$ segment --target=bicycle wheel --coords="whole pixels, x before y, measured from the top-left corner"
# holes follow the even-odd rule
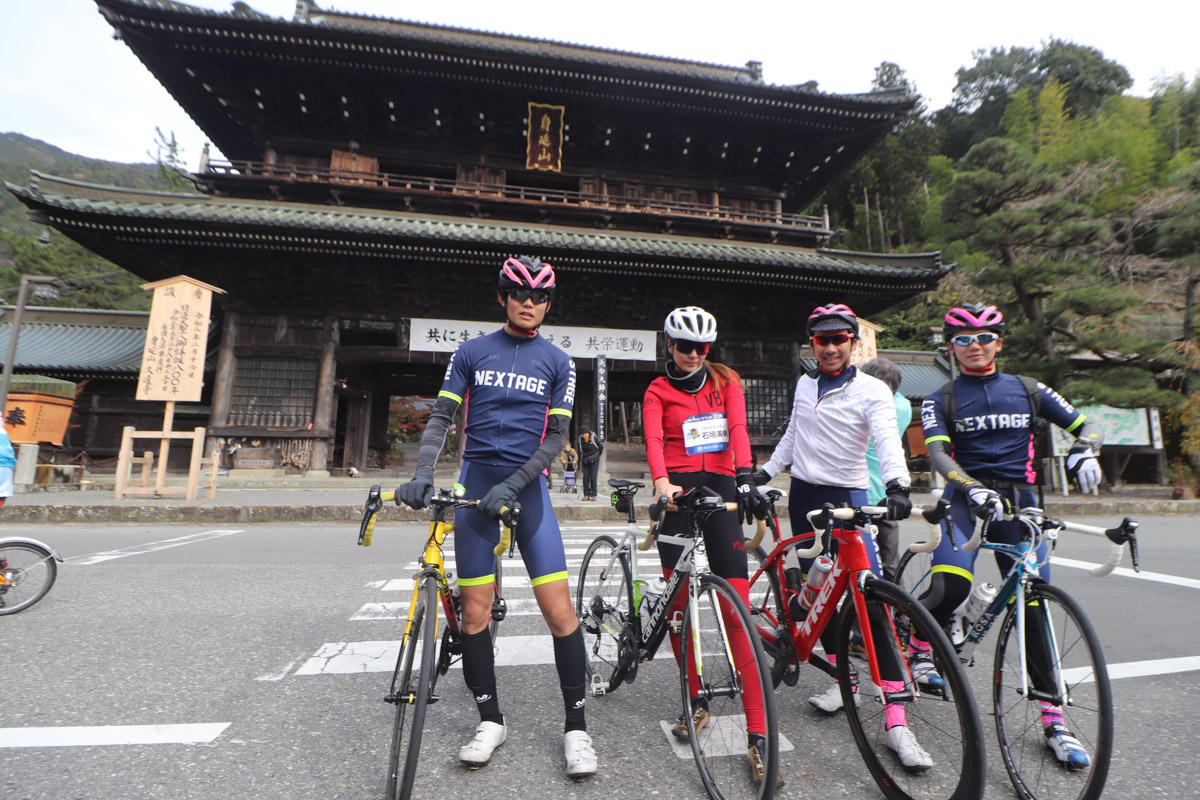
[[[919,598],[930,587],[931,571],[931,554],[927,552],[914,553],[905,548],[897,567],[896,584],[915,598]]]
[[[779,630],[783,617],[781,594],[777,570],[772,568],[765,571],[749,588],[751,618],[759,634],[770,669],[773,687],[777,689],[782,682],[791,687],[796,684],[800,673],[793,644],[788,632]],[[766,563],[769,554],[762,546],[750,551],[750,577]]]
[[[576,589],[576,610],[583,631],[591,676],[599,676],[598,683],[605,691],[614,691],[621,683],[630,664],[636,664],[637,644],[633,638],[631,620],[634,613],[632,579],[628,556],[623,552],[617,552],[618,542],[610,536],[602,535],[590,544],[582,561]]]
[[[438,600],[436,584],[432,578],[423,578],[414,594],[413,602],[417,604],[409,633],[403,644],[392,680],[388,701],[395,704],[396,710],[390,754],[387,794],[389,800],[409,800],[416,772],[426,710],[430,700],[435,679],[436,632]]]
[[[38,545],[27,542],[11,542],[0,545],[0,615],[14,614],[36,603],[46,595],[56,579],[57,565],[52,554]]]
[[[993,701],[996,726],[1005,767],[1019,796],[1031,800],[1095,800],[1104,788],[1112,754],[1114,712],[1107,666],[1098,637],[1077,601],[1052,584],[1034,583],[1027,592],[1026,619],[1026,649],[1030,655],[1030,698],[1023,694],[1015,605],[1006,614],[999,633],[994,664]],[[1061,707],[1063,721],[1086,751],[1091,763],[1074,771],[1066,769],[1046,744],[1040,699]],[[1066,687],[1065,696],[1056,687],[1060,675]]]
[[[907,769],[889,743],[889,710],[884,708],[882,688],[872,680],[862,652],[850,653],[851,637],[860,626],[856,606],[848,600],[839,616],[836,644],[838,678],[851,731],[869,769],[884,796],[893,800],[966,800],[983,796],[985,778],[983,737],[977,709],[962,666],[943,631],[920,603],[894,584],[873,578],[864,587],[875,653],[883,681],[894,676],[899,680],[890,686],[893,700],[903,700],[903,722],[895,719],[900,709],[891,708],[892,724],[905,724],[932,761],[931,767]],[[941,696],[921,695],[906,666],[909,638],[913,634],[930,643],[934,663],[947,685]],[[856,668],[862,676],[856,705],[853,691]]]
[[[699,577],[698,604],[690,600],[681,631],[679,665],[684,716],[693,753],[706,791],[713,800],[738,798],[757,799],[773,797],[779,761],[777,726],[767,660],[747,609],[728,582],[718,576],[707,574]],[[766,738],[766,752],[762,754],[766,778],[759,786],[752,783],[748,757],[748,733],[762,733]],[[707,724],[697,733],[690,703],[697,697],[707,699],[709,715]]]

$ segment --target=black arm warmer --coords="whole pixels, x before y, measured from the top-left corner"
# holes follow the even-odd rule
[[[536,479],[537,475],[547,468],[550,463],[563,449],[567,440],[570,417],[564,414],[553,414],[548,417],[547,429],[543,440],[527,462],[515,471],[506,481],[519,492]]]
[[[460,404],[449,398],[440,396],[436,401],[428,419],[421,441],[417,461],[417,467],[435,467],[444,445],[451,424]]]
[[[965,473],[961,467],[946,450],[946,443],[939,440],[926,443],[930,456],[932,469],[943,475],[948,482],[964,492],[979,484]]]

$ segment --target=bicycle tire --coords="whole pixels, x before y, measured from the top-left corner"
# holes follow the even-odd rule
[[[582,561],[577,584],[575,607],[583,633],[588,664],[589,682],[597,675],[606,692],[614,691],[623,681],[626,664],[621,663],[630,659],[636,664],[637,654],[628,650],[637,646],[632,637],[633,594],[632,575],[628,557],[624,552],[617,552],[619,542],[611,536],[601,535],[590,543]],[[606,570],[614,552],[620,569],[614,572]]]
[[[919,694],[906,668],[903,677],[915,700],[904,703],[906,725],[933,760],[932,766],[919,772],[907,770],[887,745],[887,715],[876,682],[865,677],[870,672],[861,654],[851,653],[851,639],[859,627],[857,609],[848,597],[839,616],[836,641],[837,673],[848,720],[854,739],[879,789],[890,800],[972,800],[983,796],[985,781],[983,734],[977,707],[964,670],[942,629],[920,603],[893,583],[871,577],[863,588],[871,617],[881,620],[871,627],[877,659],[889,658],[885,649],[890,649],[892,659],[907,659],[909,638],[913,633],[930,644],[932,657],[947,686],[939,697]],[[859,664],[865,679],[860,682],[858,703],[854,698],[855,663]]]
[[[389,800],[409,800],[416,775],[425,716],[436,677],[435,662],[438,597],[436,582],[427,576],[421,580],[414,594],[414,600],[417,604],[409,634],[403,644],[393,676],[390,697],[394,700],[396,709],[390,753],[387,793]],[[418,653],[420,657],[417,669],[412,669]]]
[[[718,576],[706,574],[699,577],[697,614],[699,626],[693,622],[693,600],[689,599],[680,636],[679,666],[684,717],[693,754],[706,791],[712,800],[766,800],[773,797],[779,768],[778,731],[767,660],[747,607],[728,582]],[[756,786],[750,781],[747,763],[747,736],[749,732],[744,706],[752,692],[752,701],[762,706],[767,747],[763,757],[766,779]],[[691,675],[697,638],[701,656],[700,693],[708,699],[709,722],[697,733],[691,711],[692,689]],[[753,663],[741,664],[735,662],[731,637],[745,636]],[[753,689],[754,681],[746,680],[751,671],[757,675],[758,692]]]
[[[781,683],[795,687],[799,676],[799,667],[790,634],[781,628],[783,619],[782,595],[777,569],[769,568],[749,586],[749,611],[759,634],[770,669],[773,687],[778,688]],[[769,553],[761,546],[748,551],[751,558],[749,573],[751,577],[766,563]]]
[[[999,632],[994,662],[993,701],[996,728],[1005,768],[1019,796],[1028,800],[1094,800],[1102,794],[1112,756],[1114,710],[1106,661],[1097,635],[1078,602],[1060,588],[1036,581],[1027,591],[1026,631],[1029,635],[1029,614],[1042,614],[1052,621],[1058,656],[1052,658],[1054,670],[1066,672],[1068,702],[1062,704],[1063,721],[1092,758],[1089,767],[1074,772],[1064,768],[1046,744],[1039,703],[1021,695],[1021,676],[1016,635],[1016,605],[1007,611]]]
[[[18,542],[0,544],[0,563],[5,564],[0,570],[3,579],[0,583],[0,615],[14,614],[27,608],[41,600],[49,591],[57,577],[57,565],[51,552],[33,542]]]

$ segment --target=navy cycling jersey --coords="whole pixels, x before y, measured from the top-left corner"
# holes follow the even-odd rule
[[[520,339],[501,329],[491,334],[466,341],[457,348],[450,361],[439,396],[466,404],[464,460],[487,465],[520,467],[528,461],[543,439],[549,414],[572,415],[576,377],[573,361],[562,349],[548,342],[539,335]]]
[[[945,420],[941,390],[927,396],[922,405],[921,416],[927,444],[938,440],[952,444],[951,457],[973,478],[1032,484],[1036,482],[1034,459],[1034,419],[1029,394],[1018,376],[997,372],[987,376],[961,375],[954,381],[955,418],[952,431]],[[1038,389],[1041,395],[1039,416],[1070,432],[1083,423],[1085,417],[1058,393],[1039,382]]]

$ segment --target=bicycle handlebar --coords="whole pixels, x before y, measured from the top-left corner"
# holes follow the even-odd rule
[[[373,542],[373,534],[378,514],[384,503],[395,501],[396,491],[381,491],[380,486],[375,485],[370,488],[359,533],[358,545],[369,548]],[[512,507],[505,506],[501,508],[499,518],[502,523],[501,542],[492,550],[498,558],[511,545],[512,531],[520,517],[520,504],[515,502]],[[431,499],[430,505],[439,510],[454,508],[478,508],[479,500],[467,500],[454,496],[450,490],[443,490]]]
[[[718,494],[707,495],[692,489],[677,495],[673,499],[664,494],[649,506],[649,516],[652,522],[646,537],[638,546],[639,550],[644,551],[650,548],[658,534],[658,526],[670,503],[675,502],[678,510],[696,513],[703,512],[727,511],[737,513],[740,509],[739,504],[735,502],[726,502]],[[752,540],[746,544],[750,550],[759,545],[766,532],[766,520],[758,520],[758,527]]]
[[[857,524],[868,522],[875,518],[884,517],[888,514],[888,509],[884,506],[868,506],[834,508],[828,507],[811,511],[806,514],[809,523],[815,532],[818,528],[832,530],[833,520],[853,521]],[[796,548],[795,552],[798,557],[806,559],[816,557],[825,549],[824,536],[816,536],[812,546],[804,549]]]
[[[1107,537],[1112,544],[1105,562],[1089,571],[1094,577],[1103,577],[1112,573],[1119,564],[1123,554],[1124,544],[1129,543],[1134,572],[1140,572],[1136,531],[1140,523],[1126,516],[1118,526],[1106,529],[1065,520],[1050,518],[1039,509],[1019,509],[1011,518],[1025,520],[1043,530],[1058,529],[1095,536]],[[961,549],[969,552],[980,545],[994,517],[994,510],[989,506],[985,506],[980,514],[981,524],[972,537]],[[940,499],[936,507],[923,511],[922,515],[931,525],[935,525],[944,518],[949,519],[949,502]],[[911,545],[909,549],[918,552],[915,545]]]

